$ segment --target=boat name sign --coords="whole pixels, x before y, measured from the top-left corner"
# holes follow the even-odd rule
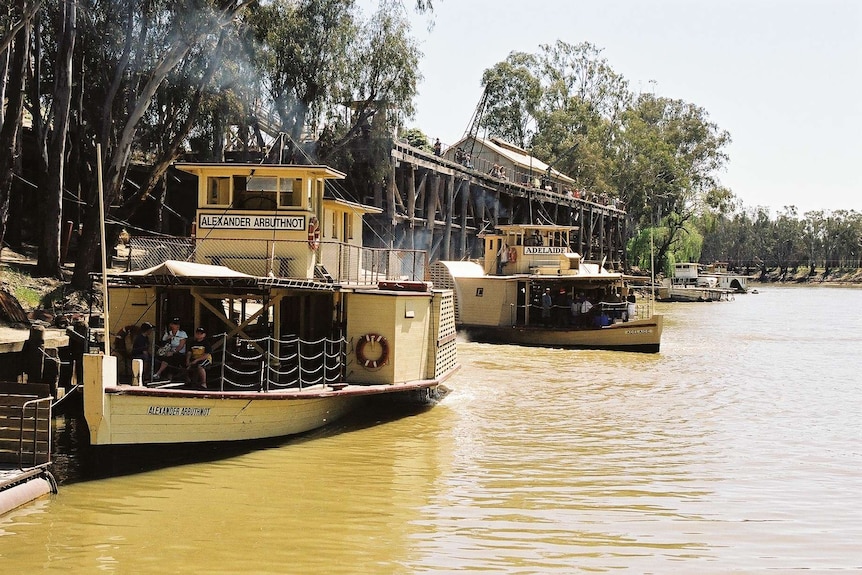
[[[200,214],[198,228],[237,229],[260,229],[283,230],[306,230],[306,217],[300,216],[256,215],[252,216],[242,215],[226,215]]]
[[[163,406],[149,406],[148,411],[148,415],[184,416],[208,416],[210,413],[210,407],[185,407]]]
[[[563,254],[568,253],[568,248],[564,247],[544,246],[524,246],[524,255],[535,255],[558,254]]]

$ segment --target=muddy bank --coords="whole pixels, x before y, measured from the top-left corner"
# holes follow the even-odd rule
[[[862,287],[862,269],[843,269],[831,270],[827,275],[823,269],[815,269],[813,274],[808,268],[798,268],[794,270],[790,270],[783,274],[779,269],[770,270],[766,273],[753,274],[751,282],[763,284],[773,283],[819,285],[849,285]]]

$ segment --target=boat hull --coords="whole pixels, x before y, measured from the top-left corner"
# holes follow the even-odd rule
[[[675,286],[671,287],[663,287],[659,289],[657,299],[667,302],[699,302],[728,301],[733,291],[728,289],[718,288],[709,288],[690,286]]]
[[[422,380],[398,384],[314,386],[301,390],[266,392],[231,392],[149,388],[130,385],[102,386],[98,377],[103,362],[100,356],[85,356],[85,365],[94,375],[84,382],[84,414],[90,430],[91,445],[124,445],[220,443],[283,437],[303,433],[331,424],[353,411],[371,398],[387,396],[411,398],[432,397],[440,384],[440,380]]]
[[[663,319],[660,314],[648,319],[618,323],[600,328],[590,329],[549,328],[533,326],[462,326],[461,330],[468,339],[479,342],[544,347],[580,349],[594,349],[651,353],[659,353]]]

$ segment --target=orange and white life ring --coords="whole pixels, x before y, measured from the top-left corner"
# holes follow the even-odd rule
[[[367,368],[375,369],[388,363],[389,349],[388,341],[384,336],[377,334],[365,334],[360,337],[356,345],[355,350],[357,361],[362,365]],[[376,343],[380,348],[380,355],[369,356],[368,351],[370,351],[369,344],[373,349]]]
[[[313,216],[309,219],[308,226],[308,245],[311,250],[317,250],[320,245],[320,238],[321,236],[319,220]]]
[[[517,261],[517,252],[516,248],[512,247],[510,247],[508,251],[508,261],[509,263],[513,263]]]

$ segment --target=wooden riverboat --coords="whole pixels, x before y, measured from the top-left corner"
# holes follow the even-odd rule
[[[533,346],[651,352],[659,352],[663,321],[662,315],[654,314],[649,292],[634,289],[634,278],[606,270],[600,263],[586,262],[569,248],[569,233],[575,228],[553,225],[502,225],[493,233],[485,234],[485,257],[483,263],[446,261],[434,263],[432,274],[435,284],[453,288],[456,295],[456,326],[466,337],[475,341]],[[571,305],[583,295],[592,305],[586,313],[580,313],[586,308]],[[546,292],[551,299],[550,309],[543,315],[543,297]]]
[[[119,343],[112,353],[84,355],[83,404],[93,446],[123,446],[244,441],[293,435],[325,426],[379,399],[432,403],[446,391],[443,382],[457,370],[453,294],[423,281],[427,264],[425,253],[366,249],[361,246],[362,215],[374,209],[324,196],[324,183],[344,176],[325,166],[214,164],[184,164],[177,167],[199,177],[196,238],[133,238],[129,250],[135,268],[140,263],[150,267],[107,276],[109,342]],[[185,370],[177,370],[169,380],[147,381],[161,361],[154,352],[149,367],[140,359],[130,359],[124,348],[142,322],[163,326],[176,317],[189,335],[200,325],[205,328],[212,344],[212,364],[206,368],[206,389],[185,382]],[[150,350],[157,353],[157,342],[150,341]],[[165,255],[184,258],[165,261]],[[153,337],[160,340],[160,326]]]

